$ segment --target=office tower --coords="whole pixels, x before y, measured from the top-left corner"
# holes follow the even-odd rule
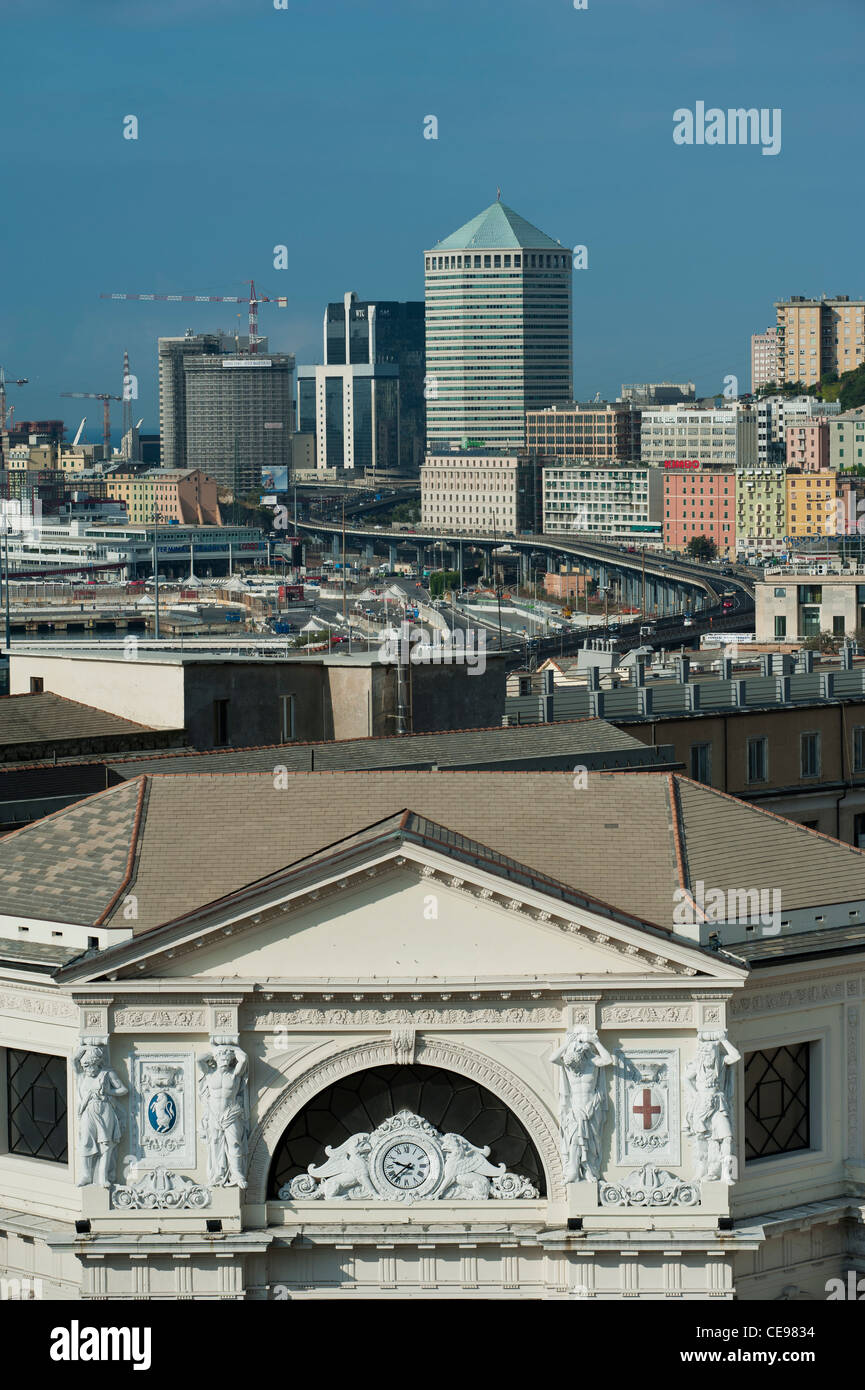
[[[266,339],[260,340],[258,356],[244,355],[245,340],[219,335],[188,335],[181,339],[159,339],[160,386],[160,421],[163,466],[178,469],[198,468],[240,496],[259,488],[263,472],[286,475],[290,460],[290,437],[294,426],[293,407],[294,356],[268,353]]]
[[[630,402],[636,406],[642,406],[683,403],[696,400],[696,383],[672,383],[667,381],[658,383],[645,383],[623,384],[621,388],[621,402]]]
[[[840,295],[833,298],[809,299],[803,296],[793,296],[788,300],[776,302],[777,326],[777,352],[780,383],[800,382],[807,386],[815,384],[832,372],[840,375],[865,363],[865,300]]]
[[[539,411],[528,411],[526,417],[526,446],[532,452],[565,459],[641,460],[641,411],[629,401],[611,403],[607,402],[572,403],[565,406],[551,406]]]
[[[454,448],[510,451],[524,446],[526,411],[571,402],[571,252],[498,200],[425,253],[427,449],[431,452]]]
[[[189,329],[183,337],[159,338],[158,346],[160,437],[161,463],[163,467],[176,468],[186,466],[186,405],[184,361],[191,357],[218,354],[222,349],[222,335],[216,334],[197,335]]]
[[[641,457],[644,462],[664,466],[667,461],[695,460],[705,467],[732,468],[751,466],[757,462],[757,415],[752,407],[738,404],[710,409],[693,405],[672,405],[643,408],[641,427]]]
[[[424,363],[424,306],[422,302],[360,301],[354,292],[348,292],[341,302],[328,303],[324,318],[324,369],[301,368],[299,372],[299,422],[319,435],[320,467],[365,467],[399,471],[416,476],[422,462],[425,439]],[[324,383],[325,398],[319,419],[316,380]],[[393,415],[394,380],[396,384],[396,419]],[[353,370],[373,367],[375,372]]]
[[[768,385],[778,383],[777,326],[771,326],[763,333],[753,334],[751,338],[751,392],[753,393]]]

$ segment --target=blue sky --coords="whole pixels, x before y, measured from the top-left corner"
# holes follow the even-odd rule
[[[61,390],[120,391],[124,347],[138,378],[143,429],[157,430],[156,338],[161,334],[235,328],[237,308],[100,302],[99,291],[241,293],[252,276],[263,293],[288,296],[288,310],[262,307],[259,330],[302,362],[319,361],[323,305],[352,288],[363,298],[421,299],[423,252],[502,193],[504,201],[566,246],[587,245],[589,269],[574,272],[574,375],[577,396],[616,395],[622,381],[691,378],[708,394],[731,372],[749,389],[748,336],[773,321],[772,300],[795,293],[865,295],[861,138],[865,97],[861,63],[865,26],[863,0],[726,0],[589,0],[585,11],[564,0],[298,0],[277,11],[272,0],[75,0],[0,0],[4,77],[0,97],[3,251],[0,267],[0,364],[31,383],[9,393],[21,418],[65,418],[73,431],[86,408],[88,439],[101,438],[100,403],[61,401]],[[673,111],[699,102],[718,107],[782,108],[782,149],[774,158],[757,147],[682,147],[672,143]],[[122,139],[123,117],[138,116],[139,140]],[[424,116],[438,117],[439,140],[423,139]],[[272,268],[276,244],[288,246],[289,269]]]

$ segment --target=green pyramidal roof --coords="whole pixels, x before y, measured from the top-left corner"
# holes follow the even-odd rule
[[[495,201],[487,208],[436,245],[432,250],[467,249],[560,248],[560,243],[548,236],[500,201]]]

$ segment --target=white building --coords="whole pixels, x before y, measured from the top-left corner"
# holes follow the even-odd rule
[[[681,777],[590,774],[583,791],[560,773],[463,772],[295,773],[290,792],[266,775],[142,776],[94,795],[0,841],[0,1207],[0,1274],[48,1299],[123,1300],[494,1299],[817,1300],[865,1256],[862,1210],[865,860],[860,852]]]
[[[767,396],[753,403],[757,418],[757,450],[759,463],[783,463],[785,458],[786,431],[789,426],[821,418],[831,418],[839,415],[841,408],[838,402],[821,401],[811,396],[788,397],[778,396]]]
[[[581,460],[573,460],[565,464],[544,466],[542,474],[543,499],[542,508],[544,532],[583,533],[617,541],[662,542],[663,483],[662,469],[619,461],[608,465]]]
[[[751,407],[738,404],[712,409],[688,405],[668,405],[643,408],[640,454],[644,463],[662,465],[666,460],[697,459],[703,465],[729,468],[747,466],[757,462],[757,435],[756,414]]]
[[[534,502],[538,466],[523,453],[500,454],[493,452],[472,451],[427,455],[420,472],[422,525],[466,533],[476,532],[515,535],[521,531],[532,531],[535,525]]]

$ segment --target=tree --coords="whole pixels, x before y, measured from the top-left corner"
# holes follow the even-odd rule
[[[703,561],[713,560],[717,555],[717,545],[709,536],[693,536],[686,545],[686,553],[692,558]]]

